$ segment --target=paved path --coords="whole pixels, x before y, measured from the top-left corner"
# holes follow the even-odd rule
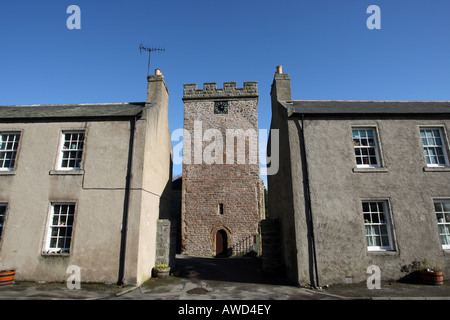
[[[177,267],[174,273],[167,279],[152,278],[140,287],[128,287],[120,288],[115,285],[81,284],[81,289],[70,290],[64,283],[47,283],[43,284],[31,283],[17,283],[0,287],[0,300],[10,299],[15,300],[25,299],[42,300],[64,299],[105,300],[153,300],[157,301],[166,300],[231,300],[235,301],[244,300],[318,300],[393,299],[418,299],[422,300],[431,299],[435,300],[450,299],[450,285],[448,281],[444,281],[444,286],[431,286],[383,281],[381,289],[368,290],[365,283],[348,285],[336,285],[324,290],[314,290],[293,286],[284,276],[267,276],[261,272],[261,263],[259,259],[251,258],[237,258],[221,259],[192,257],[179,255],[176,260]]]
[[[251,257],[243,258],[202,258],[178,255],[176,261],[176,270],[170,278],[164,279],[151,279],[140,287],[121,296],[120,299],[149,299],[156,300],[160,299],[183,300],[280,300],[300,299],[305,300],[338,298],[336,297],[294,286],[283,276],[269,276],[262,273],[260,260]]]

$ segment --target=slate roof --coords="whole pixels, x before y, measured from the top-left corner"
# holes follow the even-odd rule
[[[328,100],[295,100],[291,101],[282,101],[281,103],[288,109],[290,114],[377,114],[450,114],[450,101],[350,101]]]
[[[145,107],[145,103],[112,103],[110,104],[91,104],[57,105],[29,105],[7,106],[0,106],[0,121],[3,119],[44,119],[65,118],[70,119],[75,118],[79,119],[84,118],[115,118],[136,116],[140,114]]]

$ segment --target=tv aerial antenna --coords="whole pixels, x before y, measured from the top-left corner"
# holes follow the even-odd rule
[[[164,48],[148,47],[144,47],[142,42],[138,48],[139,49],[141,54],[146,51],[147,51],[149,55],[148,60],[148,70],[147,75],[149,75],[150,69],[150,63],[151,53],[154,52],[165,52],[165,50]]]

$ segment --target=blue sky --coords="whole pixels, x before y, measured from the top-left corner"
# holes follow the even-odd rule
[[[96,103],[146,101],[147,55],[140,55],[138,48],[139,44],[164,47],[166,52],[153,54],[151,70],[161,68],[170,91],[169,106],[171,131],[183,127],[183,108],[182,95],[184,83],[198,83],[201,89],[204,82],[217,82],[220,88],[224,82],[235,81],[241,88],[244,81],[257,81],[259,90],[259,128],[268,129],[270,125],[270,87],[277,64],[283,66],[284,73],[290,73],[293,99],[346,100],[450,100],[450,0],[340,0],[277,1],[233,0],[222,1],[208,0],[173,0],[163,1],[149,0],[113,1],[109,0],[33,1],[1,1],[0,9],[0,105]],[[67,7],[73,4],[81,8],[81,30],[70,30],[66,27]],[[366,27],[367,9],[372,4],[381,8],[381,30],[370,30]],[[181,173],[181,166],[174,166],[174,175]]]

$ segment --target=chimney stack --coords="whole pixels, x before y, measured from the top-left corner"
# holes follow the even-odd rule
[[[277,71],[275,72],[274,79],[272,85],[271,93],[272,99],[275,99],[277,101],[288,101],[292,100],[291,95],[290,78],[288,73],[284,74],[283,74],[282,70],[282,66],[278,65],[276,68]]]
[[[168,97],[169,93],[165,82],[164,77],[160,69],[155,69],[155,74],[147,77],[148,82],[147,93],[147,103],[154,103],[161,102],[168,103]]]

